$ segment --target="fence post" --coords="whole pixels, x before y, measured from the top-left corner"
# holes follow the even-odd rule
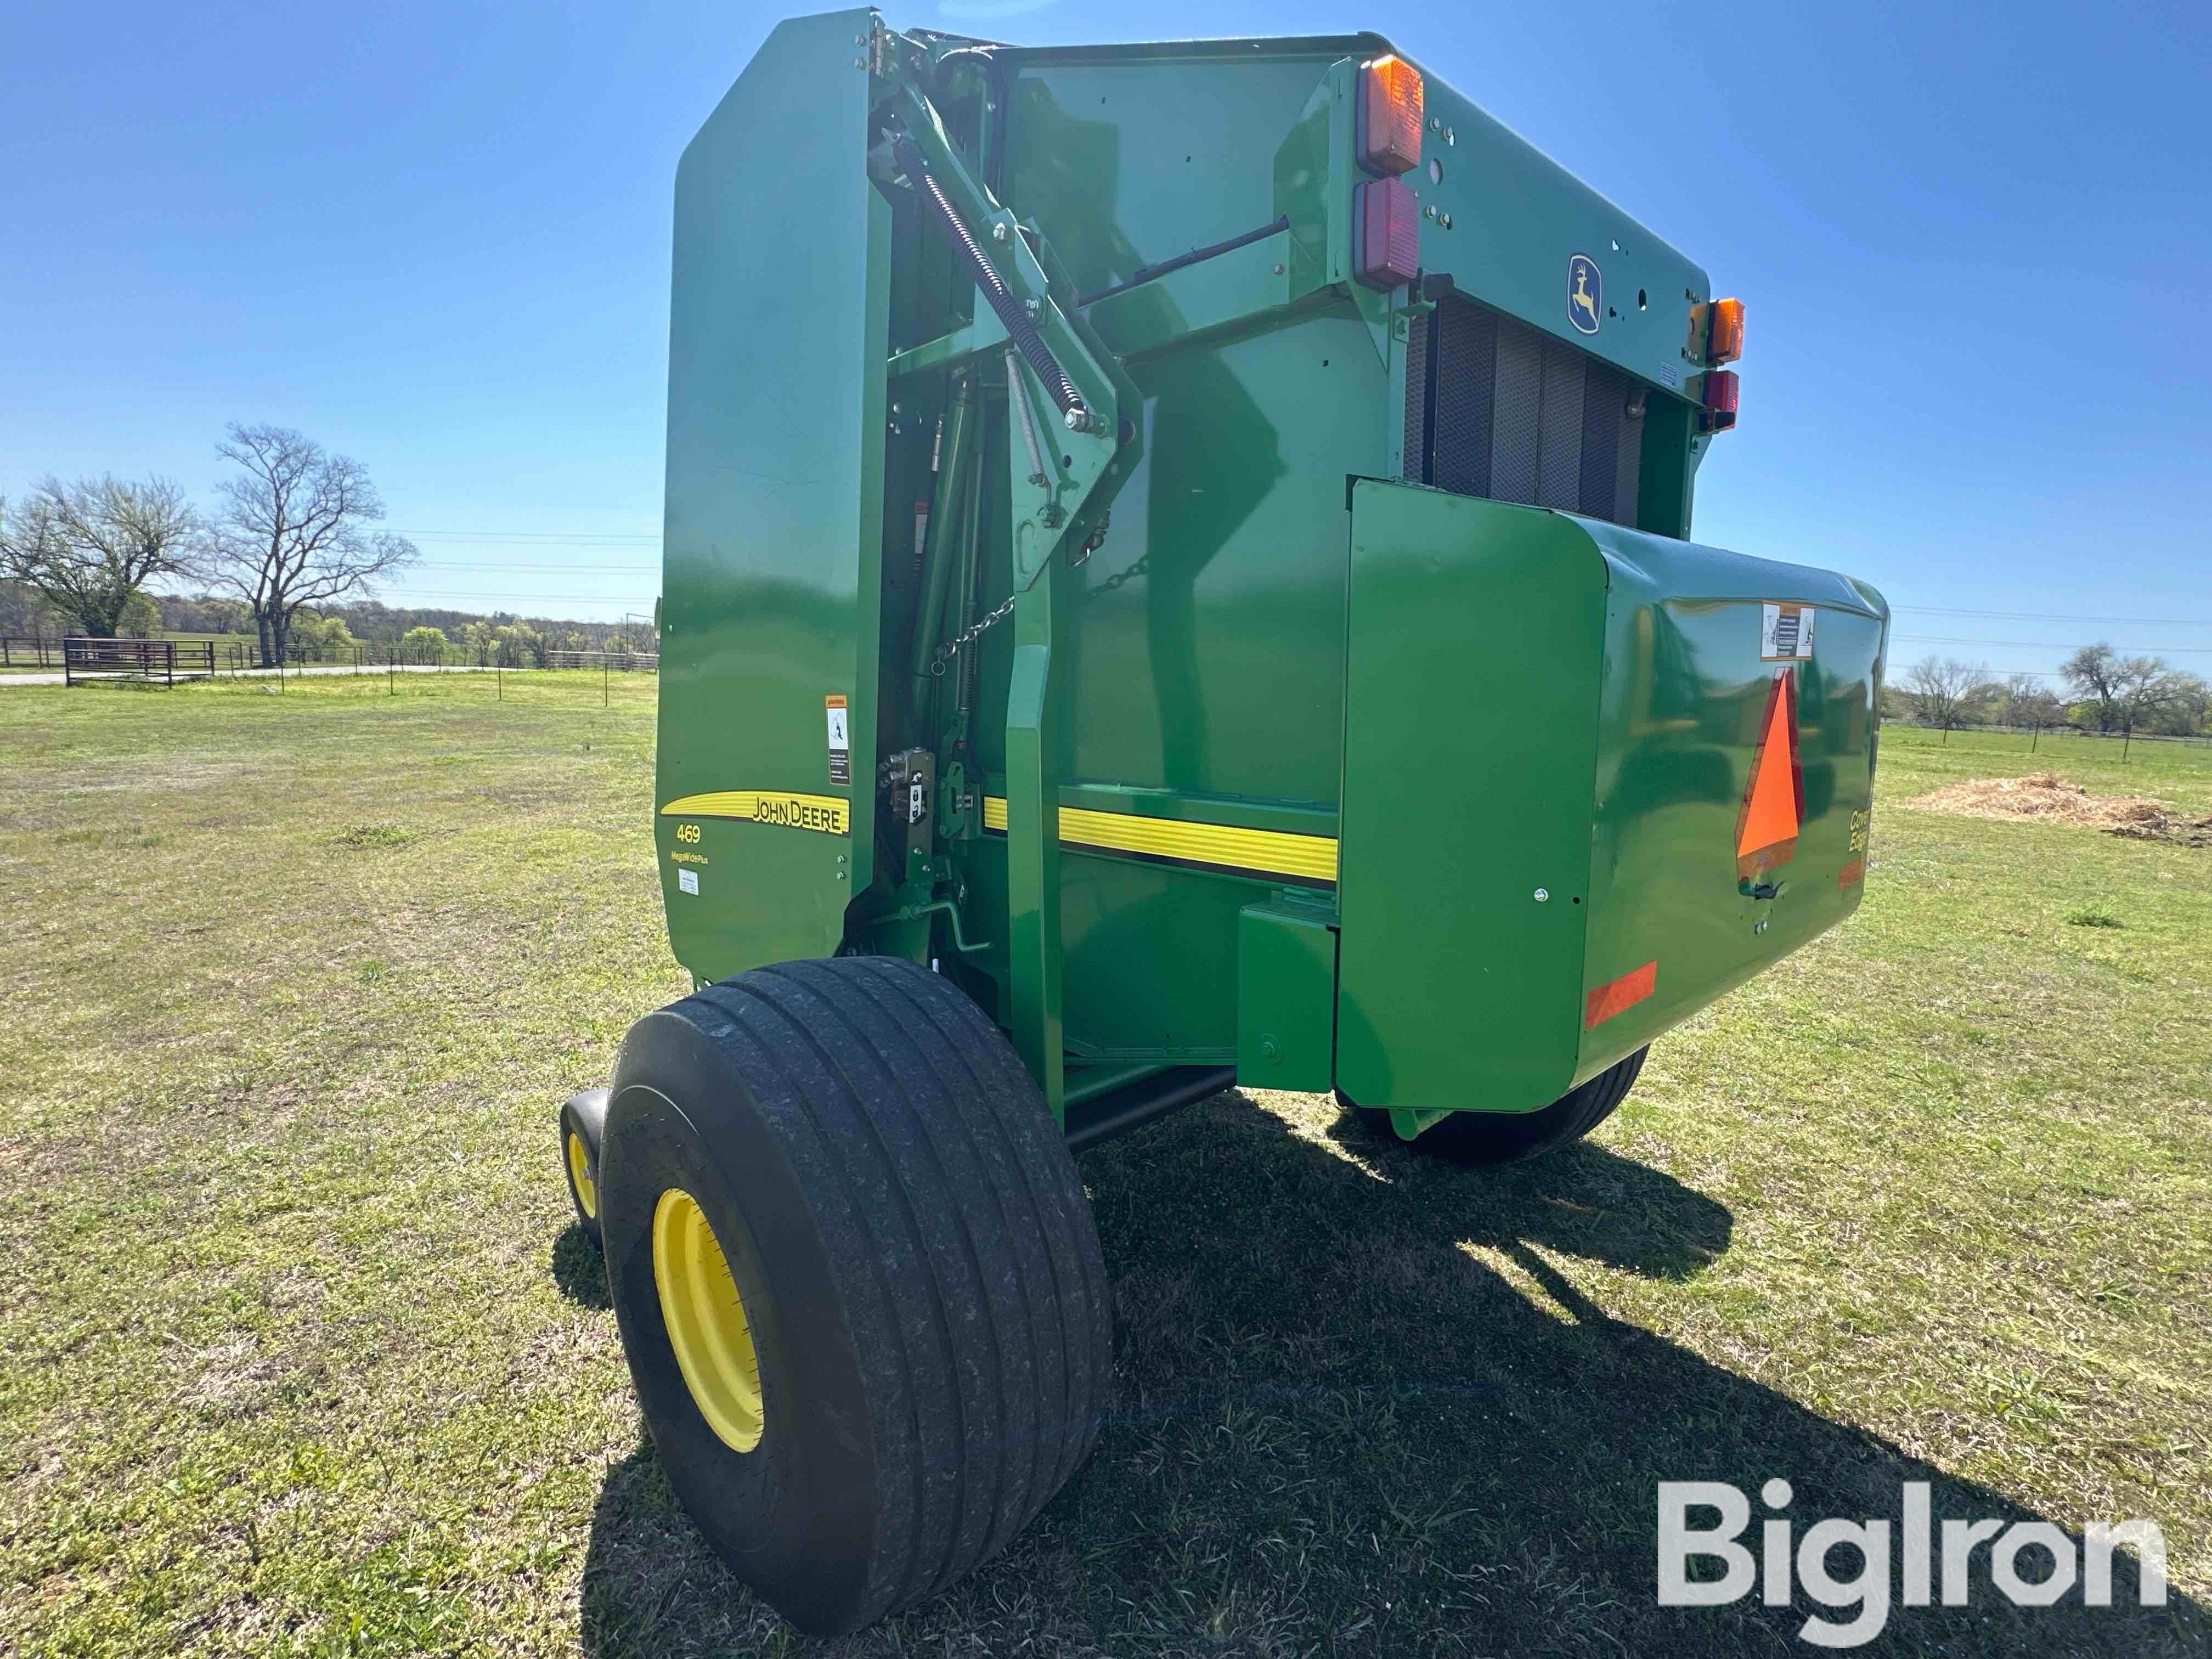
[[[609,671],[607,659],[603,652],[602,656],[603,678],[603,707],[609,707]]]
[[[2123,764],[2126,763],[2132,738],[2132,727],[2131,723],[2125,730],[2124,739]]]

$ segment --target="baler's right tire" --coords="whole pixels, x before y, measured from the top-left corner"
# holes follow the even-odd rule
[[[1584,1138],[1615,1110],[1628,1094],[1649,1052],[1648,1044],[1571,1091],[1549,1106],[1525,1114],[1457,1110],[1422,1132],[1409,1144],[1413,1150],[1463,1164],[1488,1165],[1529,1159]],[[1340,1104],[1357,1110],[1362,1121],[1377,1134],[1399,1140],[1387,1111],[1361,1109],[1339,1091]]]
[[[732,1571],[805,1632],[851,1632],[949,1587],[1006,1545],[1063,1485],[1092,1447],[1112,1378],[1109,1293],[1089,1206],[1061,1133],[1006,1038],[957,986],[902,958],[854,957],[759,969],[702,990],[639,1021],[625,1038],[612,1082],[599,1185],[610,1289],[645,1420],[672,1486]]]
[[[600,1088],[579,1091],[564,1101],[559,1116],[563,1164],[578,1223],[594,1248],[601,1243],[598,1186],[598,1167],[608,1100],[608,1090]]]

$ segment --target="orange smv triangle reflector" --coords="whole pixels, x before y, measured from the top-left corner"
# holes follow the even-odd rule
[[[1784,668],[1774,680],[1738,823],[1737,867],[1740,877],[1753,877],[1793,858],[1803,808],[1802,781],[1798,754],[1794,669]]]

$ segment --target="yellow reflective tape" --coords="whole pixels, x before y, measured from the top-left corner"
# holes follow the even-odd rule
[[[840,835],[849,833],[849,804],[845,799],[771,791],[725,791],[690,795],[672,801],[659,808],[660,816],[737,819]]]
[[[1096,811],[1063,806],[1058,814],[1062,843],[1117,850],[1204,864],[1333,882],[1338,877],[1338,842],[1334,838]],[[1004,798],[985,797],[983,819],[985,828],[1004,831],[1006,826],[1006,805]]]

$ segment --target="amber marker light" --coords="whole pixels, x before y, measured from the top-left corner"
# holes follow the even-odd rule
[[[1744,307],[1741,299],[1723,298],[1694,307],[1692,314],[1692,335],[1708,365],[1717,367],[1740,360],[1743,349]]]
[[[1424,81],[1418,70],[1400,58],[1385,54],[1362,65],[1358,76],[1357,159],[1361,167],[1378,176],[1391,177],[1409,171],[1419,162],[1425,105]]]

